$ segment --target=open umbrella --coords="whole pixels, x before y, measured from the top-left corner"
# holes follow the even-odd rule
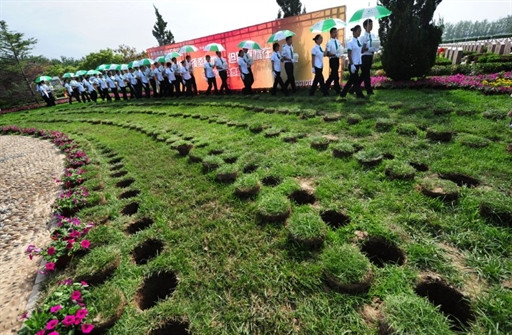
[[[116,69],[116,70],[120,71],[121,70],[128,70],[128,64],[121,64],[117,66]]]
[[[281,30],[271,35],[267,42],[270,43],[271,43],[283,40],[289,37],[297,35],[293,32],[289,30]]]
[[[198,51],[198,48],[192,45],[185,45],[181,47],[178,52],[181,54],[185,53],[189,53]]]
[[[155,64],[156,62],[161,63],[165,63],[165,56],[161,56],[154,59]]]
[[[130,69],[135,67],[139,67],[140,66],[138,61],[132,61],[128,63],[128,68],[130,68]]]
[[[177,52],[174,52],[174,51],[170,53],[165,56],[165,62],[171,62],[172,58],[177,58],[181,57],[181,54]]]
[[[261,49],[260,45],[256,42],[251,40],[244,40],[238,44],[238,48],[239,47],[243,49],[248,49],[261,50]]]
[[[205,51],[215,51],[213,52],[220,51],[225,51],[225,49],[221,44],[217,43],[209,43],[211,44],[207,44],[203,49]]]
[[[42,81],[48,81],[52,80],[52,77],[48,76],[40,76],[35,79],[35,83],[40,83]]]
[[[106,68],[111,64],[101,64],[103,65],[99,65],[95,70],[102,71],[106,70]]]
[[[139,60],[139,66],[149,66],[153,64],[155,62],[151,59],[149,58],[146,58]]]
[[[74,73],[73,73],[67,72],[69,73],[65,73],[62,77],[63,78],[72,78],[74,77]]]
[[[349,21],[349,23],[353,23],[367,18],[371,18],[380,19],[380,18],[388,16],[392,14],[392,12],[386,8],[382,6],[373,6],[375,7],[370,7],[362,9],[357,10],[353,15]]]
[[[106,65],[105,70],[111,71],[113,70],[115,71],[119,65],[117,64],[111,64],[107,66]]]
[[[75,76],[79,77],[77,76],[82,76],[86,74],[88,72],[85,70],[80,70],[76,72],[75,75]]]
[[[333,28],[337,28],[338,29],[344,28],[346,26],[346,22],[345,22],[340,19],[334,18],[330,18],[319,21],[313,27],[309,28],[312,33],[321,33],[329,31]]]
[[[87,71],[86,75],[97,75],[101,74],[101,72],[96,70],[90,70],[88,71]]]

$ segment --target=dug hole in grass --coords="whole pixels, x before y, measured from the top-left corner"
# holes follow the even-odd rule
[[[500,192],[494,191],[484,193],[480,198],[479,207],[479,212],[481,216],[490,222],[498,225],[508,227],[512,227],[512,203],[510,197]]]
[[[138,306],[142,310],[149,309],[157,305],[159,301],[169,298],[174,292],[178,284],[178,280],[175,273],[172,271],[164,270],[166,271],[158,271],[149,275],[150,276],[145,277],[136,295],[135,300]]]
[[[325,239],[327,228],[325,224],[317,213],[311,210],[304,212],[297,212],[292,215],[288,221],[287,227],[290,241],[297,244],[303,248],[308,249],[313,249],[321,247]]]
[[[168,334],[177,335],[189,335],[190,333],[188,330],[189,326],[188,322],[169,320],[164,323],[157,328],[150,331],[148,335],[170,335]]]
[[[143,265],[147,263],[151,260],[159,255],[164,249],[164,245],[162,241],[157,239],[148,239],[133,249],[132,254],[133,259],[137,265]]]
[[[370,262],[379,267],[383,267],[387,264],[398,265],[403,265],[406,259],[404,252],[393,242],[383,237],[379,236],[371,236],[363,241],[360,246],[361,251],[369,258]]]
[[[357,247],[349,244],[334,244],[324,249],[321,258],[321,262],[323,269],[324,280],[326,281],[327,285],[338,292],[352,294],[364,293],[369,290],[373,278],[373,274],[369,260],[361,253]]]
[[[287,219],[291,212],[291,204],[289,199],[284,196],[280,194],[272,194],[272,193],[264,196],[260,199],[257,205],[257,209],[258,215],[261,221],[265,222],[274,223],[282,223]]]

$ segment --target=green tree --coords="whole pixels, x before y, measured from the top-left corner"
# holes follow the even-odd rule
[[[277,3],[280,7],[283,13],[284,18],[301,14],[302,10],[302,4],[300,0],[276,0]]]
[[[118,48],[114,50],[115,53],[121,55],[124,59],[122,63],[128,63],[132,61],[144,58],[147,58],[147,54],[146,51],[144,51],[138,52],[136,48],[122,44],[118,46]]]
[[[37,40],[33,38],[24,39],[24,34],[22,33],[12,32],[8,30],[8,27],[6,22],[2,20],[0,23],[0,57],[4,63],[3,65],[11,70],[17,69],[17,72],[21,75],[28,92],[32,95],[33,99],[38,102],[35,94],[31,86],[24,68],[27,58],[30,54],[30,51],[37,42]],[[19,83],[16,85],[19,90]],[[16,79],[13,83],[14,86],[14,82],[18,82]]]
[[[108,48],[106,49],[102,49],[97,52],[93,52],[87,55],[80,61],[79,65],[79,69],[86,70],[94,69],[98,66],[102,64],[118,64],[123,63],[124,59],[122,55],[114,53],[112,49]]]
[[[437,47],[441,41],[443,26],[437,26],[433,21],[433,15],[437,7],[443,0],[380,0],[380,4],[391,10],[393,14],[380,20],[380,26],[379,33],[383,48],[382,59],[383,68],[388,76],[394,80],[408,80],[413,77],[420,77],[426,75],[430,69],[435,63]]]
[[[157,20],[154,26],[152,31],[153,35],[157,40],[160,46],[171,44],[175,42],[174,37],[170,30],[166,30],[167,24],[163,19],[157,8],[153,5],[155,12]]]

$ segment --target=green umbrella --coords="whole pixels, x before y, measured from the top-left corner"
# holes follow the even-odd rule
[[[96,69],[96,70],[101,71],[107,70],[105,69],[111,64],[101,64],[103,65],[99,65]]]
[[[82,76],[86,74],[88,72],[85,70],[80,70],[76,72],[75,75],[76,76]]]
[[[170,53],[165,56],[165,62],[171,62],[172,58],[177,58],[181,57],[181,54],[177,52],[174,52],[174,51]]]
[[[370,7],[358,10],[355,12],[349,21],[349,23],[353,23],[367,18],[371,18],[380,19],[380,18],[388,16],[392,14],[392,12],[386,8],[382,6],[373,6],[375,7]]]
[[[139,65],[142,66],[149,66],[153,64],[155,62],[151,59],[149,58],[145,58],[140,60],[139,61]]]
[[[198,48],[192,45],[185,45],[181,47],[178,52],[181,54],[195,52],[199,51],[198,50]]]
[[[335,18],[330,18],[319,21],[313,27],[309,28],[312,33],[321,33],[329,31],[333,28],[339,28],[337,29],[343,28],[347,25],[345,22],[339,19]]]
[[[217,43],[209,43],[211,44],[207,44],[203,49],[205,51],[212,51],[216,52],[217,51],[221,51],[219,52],[225,51],[225,49],[221,44]]]
[[[165,56],[161,56],[154,59],[155,64],[156,62],[161,63],[165,63]]]
[[[281,30],[271,35],[267,42],[270,43],[271,43],[283,40],[289,37],[297,35],[293,32],[289,30]]]
[[[114,70],[115,71],[119,65],[117,64],[111,64],[107,66],[106,65],[105,70],[110,71]]]
[[[72,78],[74,77],[74,73],[73,73],[67,72],[69,73],[65,73],[62,77],[63,78]]]
[[[101,72],[96,70],[90,70],[88,71],[87,71],[86,75],[97,75],[101,74]]]
[[[238,48],[239,47],[243,49],[248,49],[261,50],[261,49],[260,45],[256,42],[251,40],[244,40],[238,44]]]
[[[116,69],[117,70],[128,70],[128,64],[120,64],[122,65],[118,65]]]
[[[132,61],[128,63],[128,68],[130,68],[130,69],[135,67],[139,67],[140,66],[138,61],[134,60],[136,61]]]
[[[40,83],[42,81],[48,81],[52,80],[52,77],[48,76],[40,76],[35,79],[35,83]]]

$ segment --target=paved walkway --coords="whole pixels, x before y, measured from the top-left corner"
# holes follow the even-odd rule
[[[64,155],[60,153],[52,143],[34,138],[23,136],[0,136],[0,278],[0,334],[14,334],[23,326],[18,317],[25,311],[28,298],[32,290],[40,259],[38,256],[31,261],[23,252],[30,243],[41,247],[49,242],[49,233],[45,227],[51,218],[51,206],[59,192],[59,187],[54,180],[60,177],[64,169]]]

